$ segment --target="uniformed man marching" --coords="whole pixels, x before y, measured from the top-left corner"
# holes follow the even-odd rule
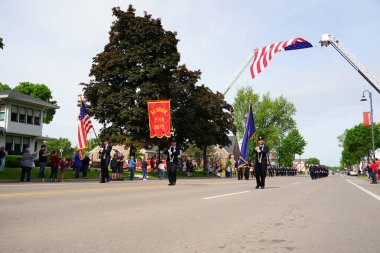
[[[171,140],[171,144],[169,147],[165,152],[165,153],[167,156],[167,161],[166,159],[168,172],[169,185],[172,186],[176,185],[176,173],[178,161],[178,157],[180,154],[180,150],[178,146],[176,145],[176,141],[174,138]]]
[[[256,180],[256,184],[257,182],[256,188],[257,190],[260,186],[263,190],[265,186],[265,180],[267,169],[269,159],[268,154],[269,154],[269,150],[268,146],[264,144],[264,137],[260,135],[259,140],[259,144],[255,149],[255,160]]]

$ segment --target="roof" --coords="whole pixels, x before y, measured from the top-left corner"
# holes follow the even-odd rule
[[[234,148],[238,141],[236,136],[228,136],[231,142],[231,144],[227,146],[223,146],[224,149],[230,154],[234,154]]]
[[[59,109],[60,107],[58,106],[34,97],[12,90],[1,90],[0,93],[0,99],[2,100],[17,101],[21,101],[30,104],[36,105],[44,108],[45,109]]]

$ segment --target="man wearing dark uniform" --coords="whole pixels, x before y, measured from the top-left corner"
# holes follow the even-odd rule
[[[110,163],[111,157],[112,146],[109,144],[108,139],[105,139],[100,147],[99,153],[101,158],[101,179],[100,183],[105,183],[107,178],[107,183],[109,180],[108,167]]]
[[[165,152],[165,153],[167,156],[167,163],[168,175],[169,185],[173,186],[176,185],[176,173],[178,161],[178,157],[180,153],[180,149],[179,148],[176,144],[176,140],[174,139],[171,140],[171,144],[169,147]]]
[[[268,146],[264,144],[264,139],[261,135],[259,138],[259,144],[255,149],[255,160],[256,180],[256,184],[257,182],[256,188],[257,190],[260,186],[263,190],[265,186],[265,180],[267,169],[268,162],[269,160],[268,158],[269,150]]]

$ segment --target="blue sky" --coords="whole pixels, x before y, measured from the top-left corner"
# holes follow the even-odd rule
[[[380,66],[378,46],[380,39],[380,0],[344,1],[311,0],[307,1],[224,1],[198,0],[104,1],[76,0],[60,1],[36,0],[32,1],[0,0],[0,34],[5,44],[4,50],[0,50],[0,81],[14,87],[20,82],[27,81],[46,84],[52,89],[54,97],[61,107],[52,123],[44,126],[44,134],[53,137],[68,137],[75,145],[77,111],[76,100],[82,89],[77,84],[90,81],[89,72],[93,57],[102,50],[108,39],[108,31],[113,20],[111,8],[118,5],[124,10],[132,3],[140,16],[145,10],[156,18],[161,18],[165,30],[177,31],[180,40],[178,49],[181,54],[181,62],[186,64],[189,69],[199,69],[203,72],[201,82],[216,91],[223,91],[250,56],[254,48],[259,48],[268,44],[302,36],[314,45],[312,49],[284,52],[276,55],[267,68],[252,81],[247,70],[225,97],[232,104],[237,89],[248,85],[261,94],[268,92],[274,97],[282,95],[295,104],[297,110],[296,119],[298,128],[308,143],[302,158],[317,157],[326,165],[338,165],[341,150],[338,146],[337,136],[362,121],[362,111],[369,111],[369,102],[359,102],[363,90],[373,91],[374,121],[379,122],[380,96],[332,47],[320,48],[318,41],[323,33],[333,34],[358,60],[380,79]]]

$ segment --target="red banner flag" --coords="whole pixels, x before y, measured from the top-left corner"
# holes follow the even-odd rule
[[[150,134],[150,138],[156,137],[161,138],[165,136],[169,138],[171,134],[171,123],[170,104],[170,100],[150,100],[152,101],[148,101],[148,112],[149,118]]]
[[[371,125],[371,113],[369,112],[363,112],[363,123],[364,127],[370,127]]]

